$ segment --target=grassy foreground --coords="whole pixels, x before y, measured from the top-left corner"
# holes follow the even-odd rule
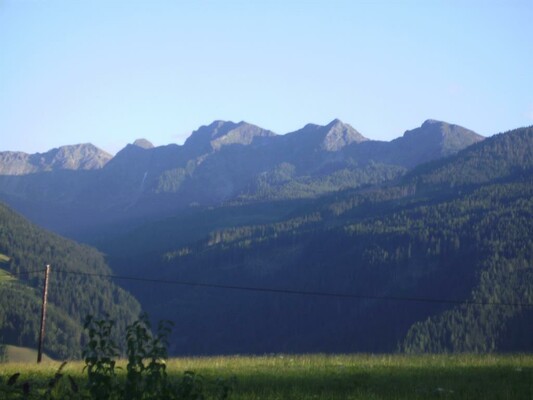
[[[35,363],[37,359],[37,351],[33,349],[22,347],[7,345],[6,348],[6,356],[8,361],[18,363]],[[42,359],[45,361],[53,361],[45,354],[43,354]],[[0,363],[0,371],[2,370],[2,366]]]
[[[187,370],[192,370],[204,377],[206,382],[214,382],[217,378],[236,379],[231,399],[429,399],[433,398],[456,399],[533,399],[533,355],[424,355],[420,356],[388,355],[275,355],[256,357],[211,357],[170,359],[167,364],[169,375],[179,377]],[[3,382],[16,371],[36,385],[45,385],[59,367],[59,362],[47,362],[40,365],[23,363],[0,364],[0,375]],[[84,378],[82,362],[72,362],[62,371],[82,383]]]

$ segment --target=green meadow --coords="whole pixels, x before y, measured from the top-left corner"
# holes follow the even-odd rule
[[[399,355],[287,355],[175,358],[167,361],[167,371],[172,378],[180,379],[184,371],[190,370],[202,376],[207,397],[215,395],[217,379],[221,378],[232,384],[231,399],[431,399],[533,399],[533,355],[427,355],[411,356]],[[49,361],[41,364],[8,362],[0,365],[0,375],[4,384],[13,373],[21,372],[20,380],[29,381],[32,387],[45,387],[59,366],[59,362]],[[64,375],[70,375],[78,384],[84,385],[83,362],[69,362],[62,371]],[[120,374],[125,374],[125,361],[120,361]]]
[[[19,364],[28,364],[35,363],[37,358],[37,351],[29,348],[9,345],[5,345],[5,356],[9,362],[8,365],[12,363]],[[52,362],[54,361],[45,354],[43,354],[42,359],[47,362]],[[7,364],[0,364],[0,372],[6,365]]]

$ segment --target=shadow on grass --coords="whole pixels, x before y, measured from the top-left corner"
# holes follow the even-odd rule
[[[396,367],[383,367],[365,368],[337,366],[324,369],[312,369],[300,370],[296,367],[271,371],[244,371],[235,374],[237,382],[232,398],[237,399],[310,399],[314,398],[333,399],[416,399],[439,398],[462,399],[533,399],[533,368],[506,367]]]

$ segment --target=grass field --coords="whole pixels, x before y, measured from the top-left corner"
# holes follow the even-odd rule
[[[11,363],[32,363],[36,362],[37,356],[37,351],[33,349],[22,347],[7,345],[6,348],[6,352],[7,360]],[[43,354],[42,361],[53,361],[45,354]],[[0,370],[2,369],[2,365],[0,365]]]
[[[415,356],[393,355],[279,355],[258,357],[215,357],[170,359],[167,364],[169,374],[178,378],[185,370],[192,370],[204,377],[207,382],[214,382],[217,378],[236,379],[231,399],[459,399],[533,399],[533,355],[431,355]],[[37,384],[45,385],[47,381],[55,372],[60,363],[50,361],[40,365],[20,363],[0,364],[0,373],[3,381],[13,373],[19,372]],[[64,373],[73,377],[81,382],[83,363],[73,362],[66,365]]]

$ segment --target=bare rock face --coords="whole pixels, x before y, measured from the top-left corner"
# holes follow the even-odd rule
[[[156,147],[146,139],[138,139],[126,146],[113,157],[90,144],[66,146],[33,155],[15,152],[0,152],[0,198],[21,209],[25,207],[37,215],[36,222],[45,226],[54,214],[62,215],[65,209],[71,209],[77,219],[87,214],[90,225],[122,218],[166,215],[191,206],[215,206],[230,201],[307,198],[334,191],[350,189],[391,179],[421,163],[448,156],[484,138],[473,132],[456,125],[430,120],[390,142],[373,141],[368,139],[350,125],[336,119],[325,125],[309,124],[296,131],[282,135],[245,122],[216,121],[195,130],[183,145],[173,144]],[[70,230],[76,223],[60,218],[58,224],[65,223]]]
[[[22,152],[13,152],[8,151],[0,153],[0,175],[22,175],[31,173],[37,170],[36,166],[32,165],[30,162],[30,155],[26,153]]]
[[[209,125],[200,127],[198,130],[194,131],[186,141],[184,146],[194,152],[199,153],[206,153],[213,151],[219,150],[224,146],[237,144],[244,145],[249,145],[253,144],[255,140],[262,138],[274,137],[276,134],[268,130],[263,129],[255,125],[250,124],[243,121],[236,123],[228,121],[215,121]]]
[[[144,149],[149,149],[154,148],[154,145],[149,141],[146,139],[142,138],[134,141],[133,145]]]
[[[352,143],[360,143],[369,139],[366,138],[350,125],[346,124],[339,120],[335,119],[323,129],[325,134],[321,148],[327,151],[337,151]]]
[[[369,140],[350,125],[342,122],[337,118],[325,126],[313,124],[308,124],[298,131],[292,132],[286,135],[289,141],[295,146],[302,149],[318,151],[332,152],[336,152],[341,150],[347,146],[354,143],[360,143]]]
[[[75,145],[63,146],[44,153],[29,154],[22,152],[0,152],[0,175],[24,175],[33,173],[44,172],[59,170],[93,170],[102,168],[113,156],[91,144],[79,144]]]

